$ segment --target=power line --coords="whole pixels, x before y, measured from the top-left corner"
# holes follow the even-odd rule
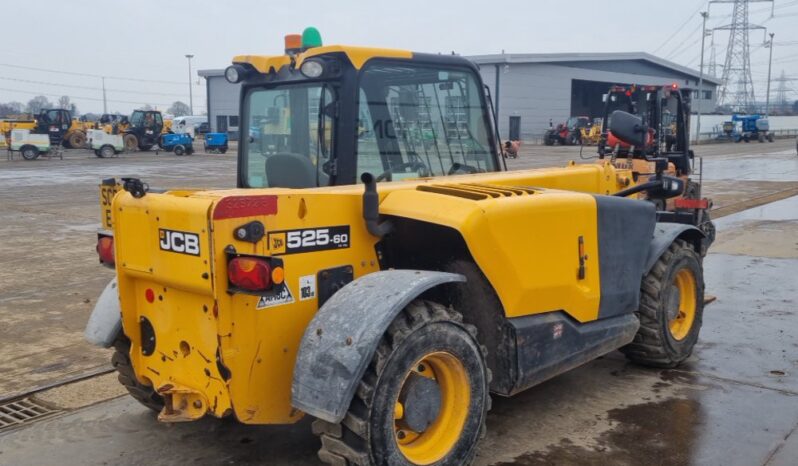
[[[49,82],[23,79],[6,77],[0,77],[0,80],[12,81],[33,84],[80,89],[93,90],[101,91],[103,87],[91,86],[86,86],[67,84]],[[178,97],[186,97],[186,95],[181,94],[154,92],[156,91],[134,91],[118,89],[112,89],[106,88],[106,91],[132,94],[147,95],[156,95]]]
[[[685,36],[684,40],[677,45],[665,58],[667,59],[671,59],[682,54],[686,49],[681,47],[686,43],[693,38],[694,35],[701,30],[703,24],[699,23],[697,27],[687,35]]]
[[[0,91],[12,92],[25,94],[35,96],[42,96],[59,98],[63,96],[63,94],[57,94],[37,92],[33,92],[25,90],[4,88],[0,88]],[[169,103],[146,101],[126,101],[122,100],[106,99],[109,102],[129,104],[140,105],[156,105],[166,107],[171,106],[173,103]],[[94,101],[103,102],[102,98],[83,96],[79,96],[69,95],[70,99],[76,99]],[[206,107],[200,104],[199,107]]]
[[[695,16],[704,6],[705,1],[702,0],[698,8],[695,12],[691,13],[685,21],[678,27],[676,31],[669,36],[660,46],[655,49],[652,53],[655,54],[672,40]]]
[[[186,84],[185,82],[158,80],[113,76],[108,76],[95,74],[75,72],[42,68],[19,65],[3,63],[0,63],[0,66],[13,68],[60,74],[87,77],[102,78],[116,80],[120,80],[138,82],[155,83],[175,85],[180,85],[182,86]]]

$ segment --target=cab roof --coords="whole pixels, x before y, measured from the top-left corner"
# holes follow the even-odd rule
[[[330,45],[311,48],[295,56],[295,66],[299,68],[304,60],[316,56],[332,53],[344,53],[355,68],[359,69],[369,60],[373,58],[388,58],[413,59],[414,53],[406,50],[342,45]],[[277,72],[280,68],[291,64],[291,56],[287,55],[272,56],[260,55],[238,55],[232,59],[234,64],[248,64],[261,73],[267,74],[271,72]]]

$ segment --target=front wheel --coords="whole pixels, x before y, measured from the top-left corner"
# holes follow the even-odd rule
[[[639,309],[637,314],[640,320],[640,327],[632,343],[620,349],[632,361],[645,365],[668,368],[677,366],[689,357],[698,338],[703,316],[704,290],[703,270],[699,256],[689,244],[677,239],[659,259],[642,280]]]
[[[126,134],[123,139],[126,152],[132,152],[137,150],[139,146],[138,139],[134,134]]]
[[[485,421],[490,402],[488,390],[490,375],[485,363],[484,351],[475,338],[476,328],[462,322],[462,316],[436,303],[417,299],[405,308],[388,329],[359,385],[345,418],[338,425],[317,419],[313,426],[314,433],[321,436],[322,445],[319,456],[322,461],[332,464],[383,465],[461,465],[470,463],[475,455],[477,443],[485,431]]]

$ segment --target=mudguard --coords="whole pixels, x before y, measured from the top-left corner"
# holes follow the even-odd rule
[[[122,327],[121,318],[121,311],[118,294],[117,285],[117,279],[113,278],[107,285],[99,297],[90,317],[84,332],[84,336],[87,341],[94,345],[106,348],[110,347],[114,342]]]
[[[292,406],[316,417],[333,423],[340,422],[348,409],[357,387],[383,335],[391,323],[403,308],[424,292],[441,284],[467,281],[463,275],[442,272],[413,270],[387,270],[366,275],[351,282],[333,295],[318,311],[307,327],[300,345],[294,369],[292,387]]]
[[[703,232],[695,226],[687,224],[671,223],[658,222],[655,227],[645,264],[644,273],[648,273],[660,257],[677,238],[681,238],[691,242],[696,249],[696,251],[700,251],[701,241],[705,236]]]

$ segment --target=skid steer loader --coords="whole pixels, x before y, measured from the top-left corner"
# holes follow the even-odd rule
[[[101,295],[85,331],[89,342],[116,349],[112,361],[130,394],[166,422],[197,420],[203,416],[232,417],[245,424],[287,424],[310,414],[321,440],[320,459],[331,464],[463,465],[473,461],[493,395],[510,396],[618,348],[635,362],[661,367],[675,367],[691,354],[702,323],[704,284],[700,251],[703,232],[693,225],[660,220],[654,203],[637,199],[641,193],[656,200],[681,194],[685,182],[662,172],[667,162],[658,160],[658,176],[639,188],[630,170],[603,163],[509,172],[503,169],[490,101],[475,65],[462,57],[373,48],[321,45],[317,31],[309,27],[301,37],[287,36],[285,56],[236,56],[224,75],[241,86],[242,139],[238,151],[238,189],[154,191],[141,179],[105,180],[101,187],[104,228],[96,246],[102,263],[115,268],[116,277]],[[612,130],[621,139],[635,140],[639,119],[630,114],[614,120]]]

